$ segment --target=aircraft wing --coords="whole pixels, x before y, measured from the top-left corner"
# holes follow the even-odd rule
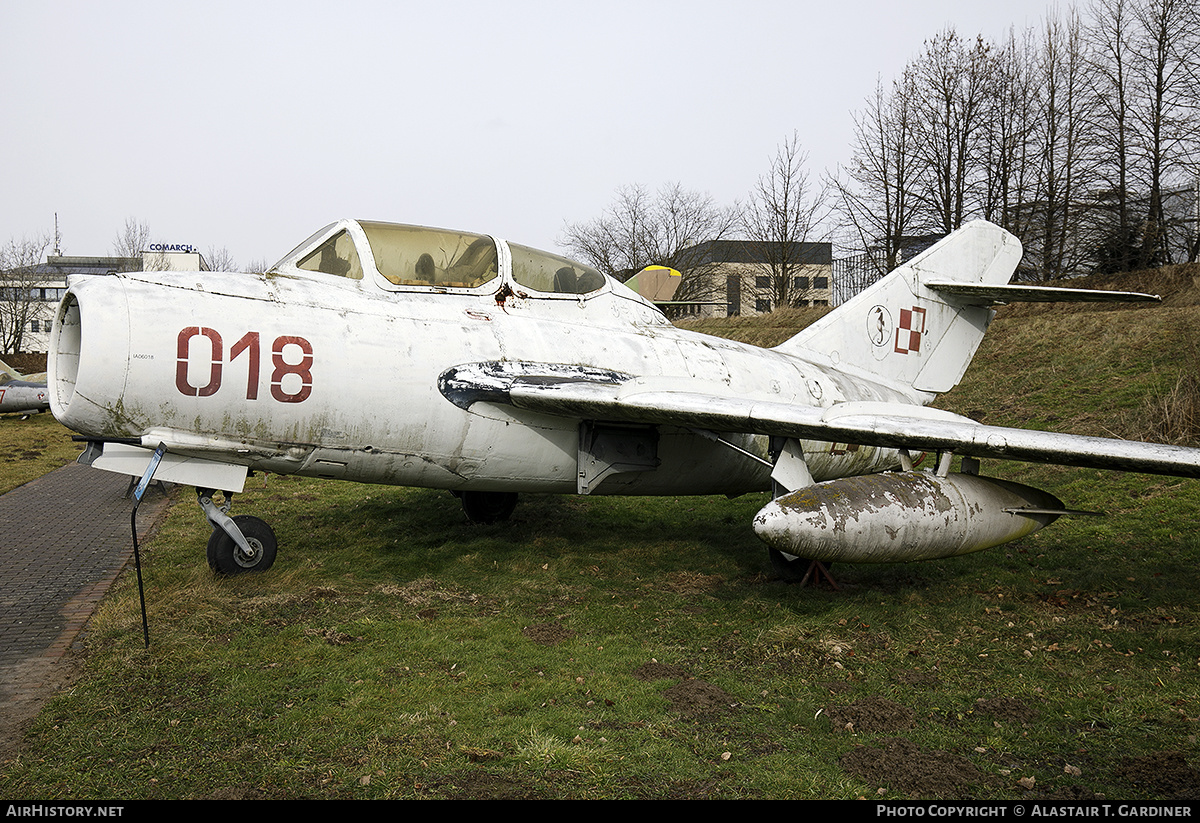
[[[984,425],[952,413],[916,405],[853,401],[820,408],[662,388],[626,375],[578,367],[491,363],[464,365],[446,372],[440,382],[443,395],[464,408],[482,400],[551,415],[600,421],[665,425],[719,432],[733,432],[931,452],[948,451],[967,456],[1015,460],[1185,477],[1200,477],[1200,449],[1170,445]]]

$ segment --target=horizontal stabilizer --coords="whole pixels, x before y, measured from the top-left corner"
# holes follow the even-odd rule
[[[1131,292],[1005,284],[998,285],[956,281],[935,281],[925,280],[922,285],[934,291],[964,299],[959,302],[976,305],[1016,302],[1162,302],[1158,295]]]

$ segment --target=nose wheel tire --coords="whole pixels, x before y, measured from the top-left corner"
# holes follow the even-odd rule
[[[207,543],[207,558],[211,569],[218,574],[229,575],[266,571],[272,566],[276,558],[277,546],[274,532],[264,520],[248,515],[239,515],[232,518],[253,552],[248,556],[222,528],[215,528]]]

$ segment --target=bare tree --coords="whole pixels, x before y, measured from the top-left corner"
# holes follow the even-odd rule
[[[210,271],[239,271],[238,267],[231,254],[226,247],[217,248],[210,246],[205,257],[205,261]]]
[[[928,42],[923,56],[910,66],[912,101],[915,114],[915,153],[923,179],[914,190],[923,200],[931,229],[944,234],[956,230],[976,208],[972,188],[982,173],[979,164],[980,131],[985,127],[987,104],[996,87],[990,45],[979,36],[972,45],[964,42],[953,29],[947,29]]]
[[[50,235],[40,235],[33,238],[11,239],[0,251],[0,348],[5,354],[20,352],[23,347],[25,334],[33,322],[50,322],[51,304],[41,299],[40,288],[44,285],[45,275],[39,269],[47,248],[51,245]]]
[[[1086,31],[1090,64],[1088,75],[1096,109],[1089,133],[1090,141],[1104,147],[1097,170],[1100,185],[1096,206],[1099,217],[1099,236],[1096,243],[1097,266],[1102,272],[1128,271],[1140,257],[1132,212],[1134,180],[1134,153],[1136,133],[1132,115],[1134,88],[1130,62],[1134,24],[1130,0],[1093,0],[1090,9],[1091,19]]]
[[[164,253],[146,254],[152,246],[152,234],[148,225],[131,217],[126,219],[124,227],[115,237],[112,246],[113,256],[142,260],[142,267],[147,270],[167,270],[170,265],[168,256]]]
[[[712,265],[702,257],[702,247],[705,242],[730,238],[739,223],[737,207],[719,207],[710,195],[685,189],[678,182],[663,186],[655,195],[639,184],[617,189],[616,199],[599,218],[584,222],[566,224],[558,242],[569,254],[622,282],[648,265],[668,266],[682,273],[682,280],[675,293],[676,301],[701,301],[717,299],[719,287],[711,276]]]
[[[979,209],[983,218],[996,223],[1020,236],[1026,235],[1031,221],[1030,201],[1036,196],[1037,121],[1041,108],[1038,96],[1039,86],[1036,71],[1038,47],[1032,28],[1017,32],[1014,28],[996,52],[994,65],[995,83],[986,110],[986,118],[980,141],[980,162],[984,172]]]
[[[242,271],[259,274],[268,272],[274,263],[263,258],[258,258],[250,261]]]
[[[1037,67],[1040,91],[1037,142],[1038,195],[1033,217],[1024,238],[1033,265],[1042,279],[1057,279],[1079,271],[1091,244],[1080,233],[1086,226],[1084,211],[1092,195],[1095,163],[1088,153],[1090,142],[1085,138],[1093,120],[1090,108],[1094,98],[1088,91],[1083,32],[1080,20],[1072,10],[1061,15],[1051,14],[1044,23]]]
[[[1186,166],[1189,155],[1196,151],[1197,75],[1196,63],[1200,58],[1200,14],[1191,0],[1141,0],[1132,7],[1140,36],[1134,39],[1131,58],[1140,100],[1133,110],[1142,135],[1148,187],[1140,265],[1144,267],[1173,262],[1168,236],[1172,221],[1165,208],[1165,189]]]
[[[944,234],[977,215],[1001,224],[1021,238],[1027,253],[1021,272],[1036,279],[1064,277],[1095,269],[1120,270],[1200,257],[1200,15],[1195,0],[1089,0],[1087,25],[1075,9],[1051,13],[1039,27],[1012,32],[1000,46],[963,40],[950,28],[935,36],[886,93],[882,84],[856,121],[854,158],[836,183],[840,206],[863,248],[890,268],[898,261],[907,235]]]
[[[129,258],[139,258],[143,252],[148,249],[151,241],[151,233],[147,224],[130,217],[126,219],[123,230],[113,239],[112,250],[114,256]]]
[[[749,197],[744,215],[743,232],[759,262],[753,265],[761,272],[756,277],[756,291],[761,299],[769,299],[772,308],[794,306],[810,295],[811,289],[802,286],[801,273],[810,262],[807,244],[815,239],[820,225],[829,212],[830,197],[827,188],[811,185],[806,167],[808,156],[802,149],[797,133],[793,134],[779,146],[766,174],[761,176]]]
[[[893,86],[889,97],[881,81],[863,111],[855,115],[855,139],[851,162],[840,177],[831,181],[839,210],[853,232],[853,242],[858,243],[870,259],[864,275],[869,279],[887,272],[899,265],[905,237],[912,233],[917,199],[912,193],[913,141],[911,98],[902,80]]]

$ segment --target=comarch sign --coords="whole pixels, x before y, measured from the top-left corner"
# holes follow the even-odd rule
[[[189,244],[174,244],[152,243],[149,247],[149,251],[154,252],[169,252],[192,253],[196,253],[195,248]]]

